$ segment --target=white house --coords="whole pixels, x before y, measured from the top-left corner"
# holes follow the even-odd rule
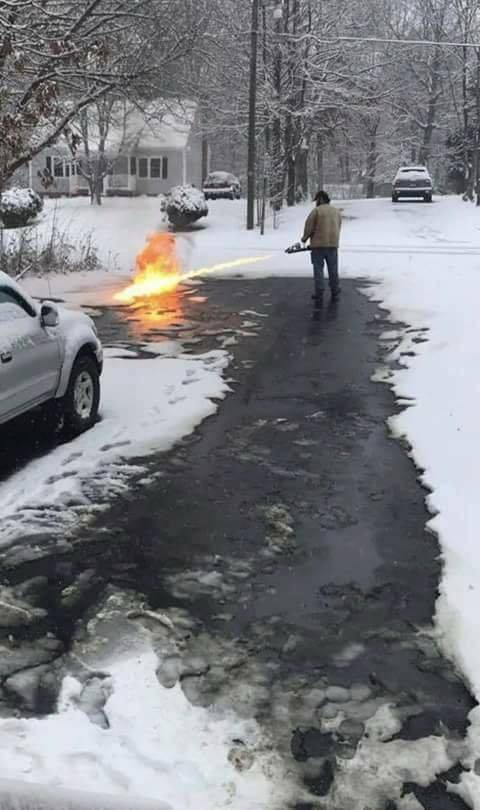
[[[121,112],[110,124],[105,146],[105,155],[109,164],[109,172],[103,182],[103,190],[105,194],[124,196],[153,195],[167,192],[172,186],[188,183],[202,187],[202,140],[196,131],[196,106],[189,103],[166,111],[159,111],[151,106],[144,114],[135,108],[123,106]],[[52,196],[65,195],[82,195],[88,193],[88,184],[81,172],[82,161],[86,160],[85,147],[81,142],[73,157],[66,143],[61,141],[54,146],[40,153],[32,162],[29,168],[29,185],[41,193]],[[95,157],[98,151],[98,131],[90,122],[88,148],[91,156]],[[46,176],[50,182],[45,183]]]

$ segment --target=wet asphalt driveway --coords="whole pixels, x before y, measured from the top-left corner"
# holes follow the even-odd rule
[[[209,665],[183,674],[182,684],[191,701],[202,704],[231,699],[237,709],[253,712],[271,731],[306,787],[296,806],[350,808],[336,782],[344,761],[352,761],[368,720],[381,706],[395,706],[401,727],[391,738],[415,741],[438,735],[454,741],[463,737],[472,700],[449,663],[440,654],[430,634],[440,570],[437,540],[425,531],[424,495],[406,449],[389,437],[386,421],[398,409],[388,387],[370,380],[376,368],[385,361],[380,336],[392,323],[348,282],[339,305],[312,310],[308,280],[212,281],[201,286],[203,326],[192,339],[191,351],[218,346],[217,336],[244,311],[251,311],[258,328],[232,344],[232,391],[213,418],[175,449],[148,462],[153,472],[162,473],[148,487],[136,485],[84,532],[75,546],[7,570],[6,581],[11,585],[41,574],[49,581],[49,629],[68,647],[75,624],[108,585],[142,593],[151,609],[182,608],[196,626],[181,655],[188,658],[200,646]],[[406,779],[401,792],[415,796],[421,807],[437,810],[466,806],[446,789],[446,782],[458,780],[459,764],[426,786]],[[145,323],[105,309],[96,321],[104,338],[136,341]],[[87,571],[95,573],[72,610],[61,610],[59,592]],[[381,804],[369,804],[369,791],[357,807],[398,807],[386,787]],[[171,337],[167,326],[156,328],[156,336]],[[378,774],[363,777],[381,785]]]

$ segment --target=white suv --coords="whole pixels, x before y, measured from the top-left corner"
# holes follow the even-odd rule
[[[78,434],[92,426],[97,420],[100,396],[100,378],[103,361],[102,349],[93,321],[85,314],[60,308],[50,302],[36,303],[8,276],[0,271],[0,425],[45,403],[51,403],[55,413],[61,415],[68,433]]]
[[[432,180],[426,167],[422,166],[406,166],[399,169],[394,179],[392,189],[392,202],[396,203],[402,197],[423,198],[425,202],[432,202],[433,187],[432,186]]]

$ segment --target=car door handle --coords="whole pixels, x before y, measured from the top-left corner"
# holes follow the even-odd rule
[[[3,364],[10,363],[12,360],[12,353],[8,351],[6,351],[1,353],[0,357],[2,365]]]

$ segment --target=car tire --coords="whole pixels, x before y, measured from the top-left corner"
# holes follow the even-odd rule
[[[80,355],[75,361],[72,369],[68,386],[62,405],[65,431],[70,435],[79,435],[93,426],[97,420],[100,400],[100,373],[96,362],[90,355]]]
[[[398,197],[396,195],[392,195],[392,203],[397,203],[398,201]]]
[[[430,194],[426,194],[424,198],[425,202],[430,203],[432,202],[432,195]]]

